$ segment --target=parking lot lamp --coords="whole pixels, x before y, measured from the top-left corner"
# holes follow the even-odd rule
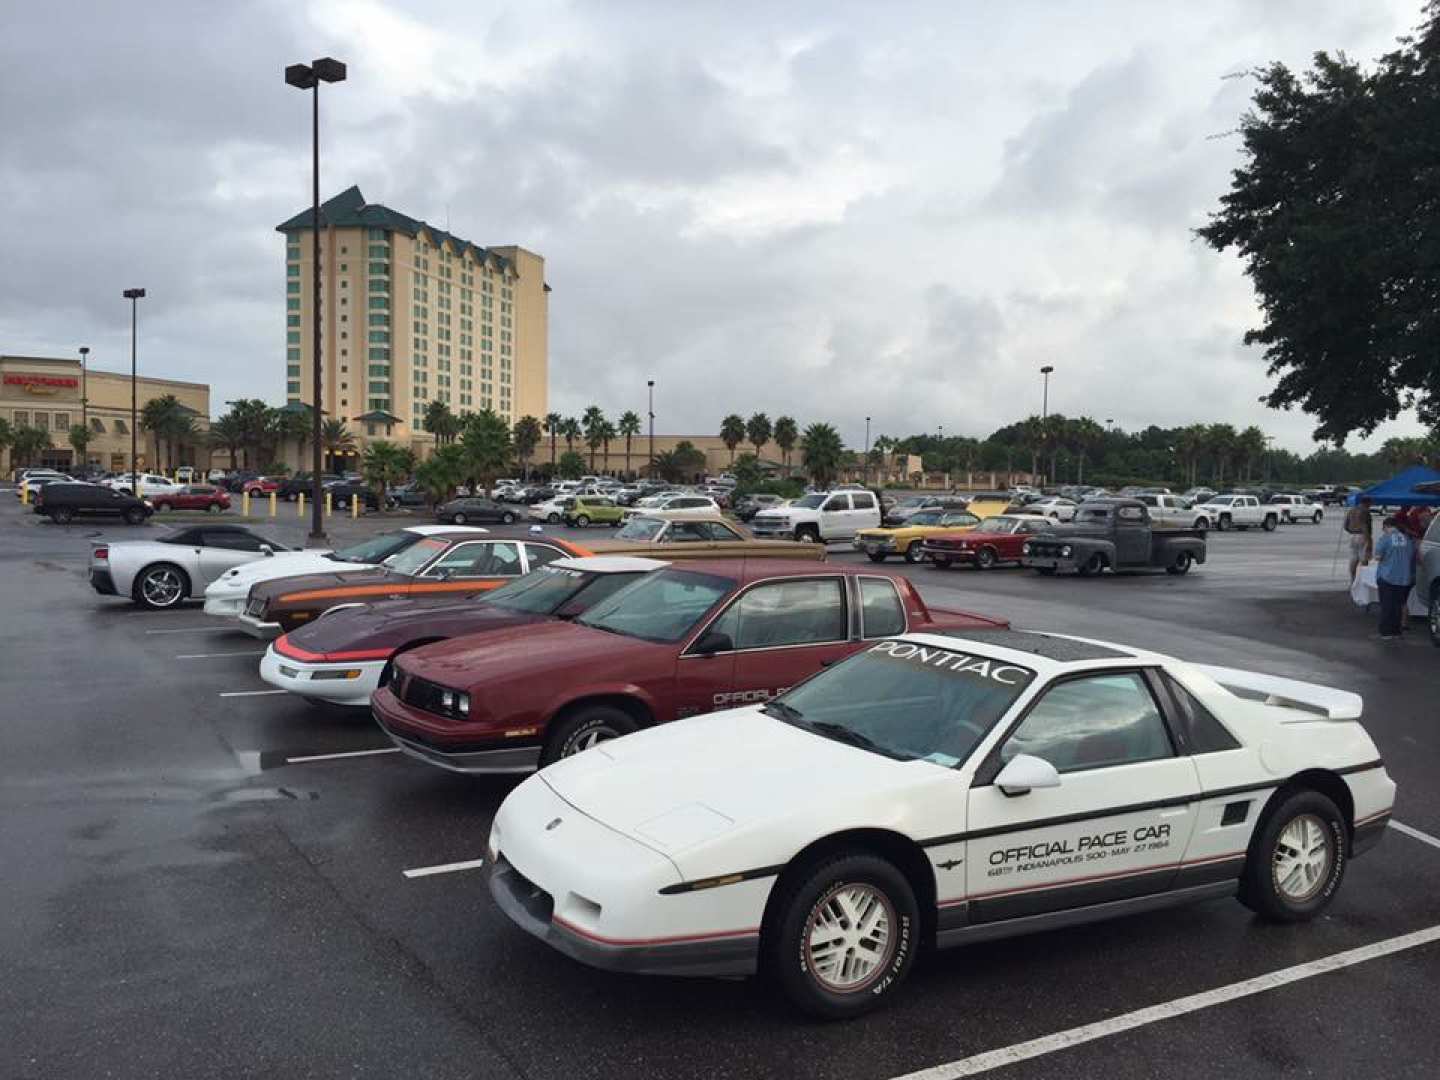
[[[654,392],[655,380],[647,380],[648,396],[649,449],[650,467],[650,474],[652,481],[655,476],[655,439],[654,422],[655,418],[654,407]]]
[[[871,417],[868,415],[865,419],[866,425],[864,461],[864,482],[867,487],[869,486],[869,465]]]
[[[321,58],[309,65],[299,64],[289,65],[285,70],[285,82],[289,85],[312,93],[312,298],[312,425],[313,460],[312,483],[312,526],[307,540],[310,546],[323,546],[326,541],[323,522],[323,467],[322,426],[321,308],[319,148],[319,114],[318,89],[321,82],[334,83],[345,80],[347,72],[345,64],[332,58]]]
[[[131,288],[123,291],[123,297],[132,301],[132,397],[130,470],[132,479],[132,495],[138,499],[138,468],[137,464],[138,448],[137,443],[138,421],[137,370],[137,317],[138,299],[146,297],[146,290],[142,288]]]
[[[81,358],[82,368],[82,383],[81,394],[82,416],[82,426],[88,434],[88,401],[87,392],[88,388],[87,375],[87,364],[90,347],[82,346],[78,350]],[[81,464],[88,464],[88,455],[86,455],[86,461]]]

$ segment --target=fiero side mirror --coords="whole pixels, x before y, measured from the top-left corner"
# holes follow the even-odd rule
[[[272,546],[268,544],[261,544],[259,549],[266,557],[273,556],[274,550]]]
[[[718,653],[733,651],[734,645],[732,638],[723,632],[710,630],[706,632],[696,644],[694,648],[694,654],[702,656],[712,656]]]
[[[1059,774],[1053,765],[1041,758],[1024,754],[1017,754],[1001,770],[993,782],[1007,797],[1022,796],[1037,788],[1056,788],[1062,785]]]

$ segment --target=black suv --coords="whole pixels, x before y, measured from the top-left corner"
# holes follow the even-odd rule
[[[511,507],[483,497],[460,497],[443,504],[436,508],[437,522],[464,525],[470,522],[489,522],[509,525],[515,521],[519,515],[517,511]]]
[[[142,525],[153,513],[152,507],[143,500],[132,496],[129,492],[86,483],[65,482],[46,485],[36,494],[35,513],[49,516],[55,524],[68,524],[75,516],[93,515],[118,516],[131,525]]]
[[[277,491],[277,498],[287,501],[296,501],[298,496],[302,492],[309,498],[313,490],[313,479],[310,473],[299,473],[282,481]],[[322,487],[341,480],[337,474],[321,473]]]
[[[367,509],[376,510],[380,508],[375,490],[366,483],[343,480],[325,485],[325,490],[332,495],[332,505],[337,509],[348,509],[352,501],[358,501]]]

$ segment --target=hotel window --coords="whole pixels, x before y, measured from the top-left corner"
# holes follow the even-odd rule
[[[289,281],[287,284],[287,293],[297,294],[301,291],[299,281]]]
[[[300,375],[300,366],[297,364],[287,365],[287,376],[298,379]]]
[[[369,359],[372,361],[389,361],[389,349],[386,347],[371,347],[369,350]]]
[[[93,433],[104,435],[105,431],[103,421],[100,419],[92,417],[90,420],[91,429]]]
[[[388,264],[384,262],[369,262],[368,271],[370,275],[388,275]]]
[[[387,232],[383,229],[375,228],[371,228],[368,233],[369,240],[387,240]]]
[[[343,255],[348,253],[347,247],[343,246],[340,249],[340,253]]]
[[[340,288],[344,289],[348,288],[348,281],[343,279],[340,282]],[[342,304],[345,302],[342,298]]]
[[[292,361],[299,361],[301,350],[297,347],[287,347],[287,360]]]
[[[342,407],[348,407],[348,399],[341,399],[340,403]]]
[[[49,417],[47,413],[41,412],[35,412],[32,423],[34,427],[45,432],[49,430]]]
[[[348,382],[342,381],[339,388],[343,391],[348,389]]]
[[[300,318],[299,314],[287,314],[287,326],[294,327],[300,326]]]
[[[342,364],[340,367],[340,372],[344,373],[348,372],[348,365]]]
[[[370,259],[388,259],[389,251],[388,247],[384,245],[370,245],[368,254]]]
[[[343,324],[348,322],[348,314],[341,314],[339,321]]]
[[[298,311],[300,308],[300,300],[297,298],[287,298],[287,310],[294,311]]]
[[[299,277],[300,267],[296,264],[287,264],[287,276],[292,277]]]
[[[387,309],[389,305],[389,298],[384,296],[372,296],[368,298],[368,307],[371,309]]]
[[[371,398],[369,402],[369,410],[375,410],[388,411],[389,405],[389,400],[387,396],[382,398]]]
[[[291,381],[287,383],[287,393],[291,395],[298,395],[300,391],[300,383],[297,381]]]
[[[373,364],[368,366],[368,374],[373,377],[383,377],[388,378],[390,373],[389,365],[379,364]]]
[[[292,260],[298,260],[300,257],[300,247],[298,243],[287,244],[287,259]]]
[[[369,332],[368,339],[371,344],[388,344],[390,339],[389,331],[379,330],[373,330]]]
[[[300,332],[297,330],[287,331],[287,344],[298,345],[300,341]]]
[[[128,428],[124,420],[116,419],[112,421],[114,433],[119,434],[128,434]]]
[[[389,283],[387,279],[379,278],[372,278],[369,282],[369,292],[374,293],[388,293],[389,289]]]
[[[348,264],[342,263],[340,266],[340,273],[348,273]]]
[[[384,393],[388,391],[389,387],[387,382],[379,381],[371,381],[369,384],[369,391],[372,393]]]
[[[368,317],[368,325],[373,326],[389,326],[389,314],[381,313],[379,314],[370,314]]]

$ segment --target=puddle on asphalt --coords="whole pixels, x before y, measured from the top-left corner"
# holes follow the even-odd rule
[[[319,793],[314,791],[296,791],[285,787],[265,788],[246,788],[233,789],[219,793],[217,797],[219,801],[244,803],[249,802],[282,800],[303,801],[314,801],[319,799]]]

